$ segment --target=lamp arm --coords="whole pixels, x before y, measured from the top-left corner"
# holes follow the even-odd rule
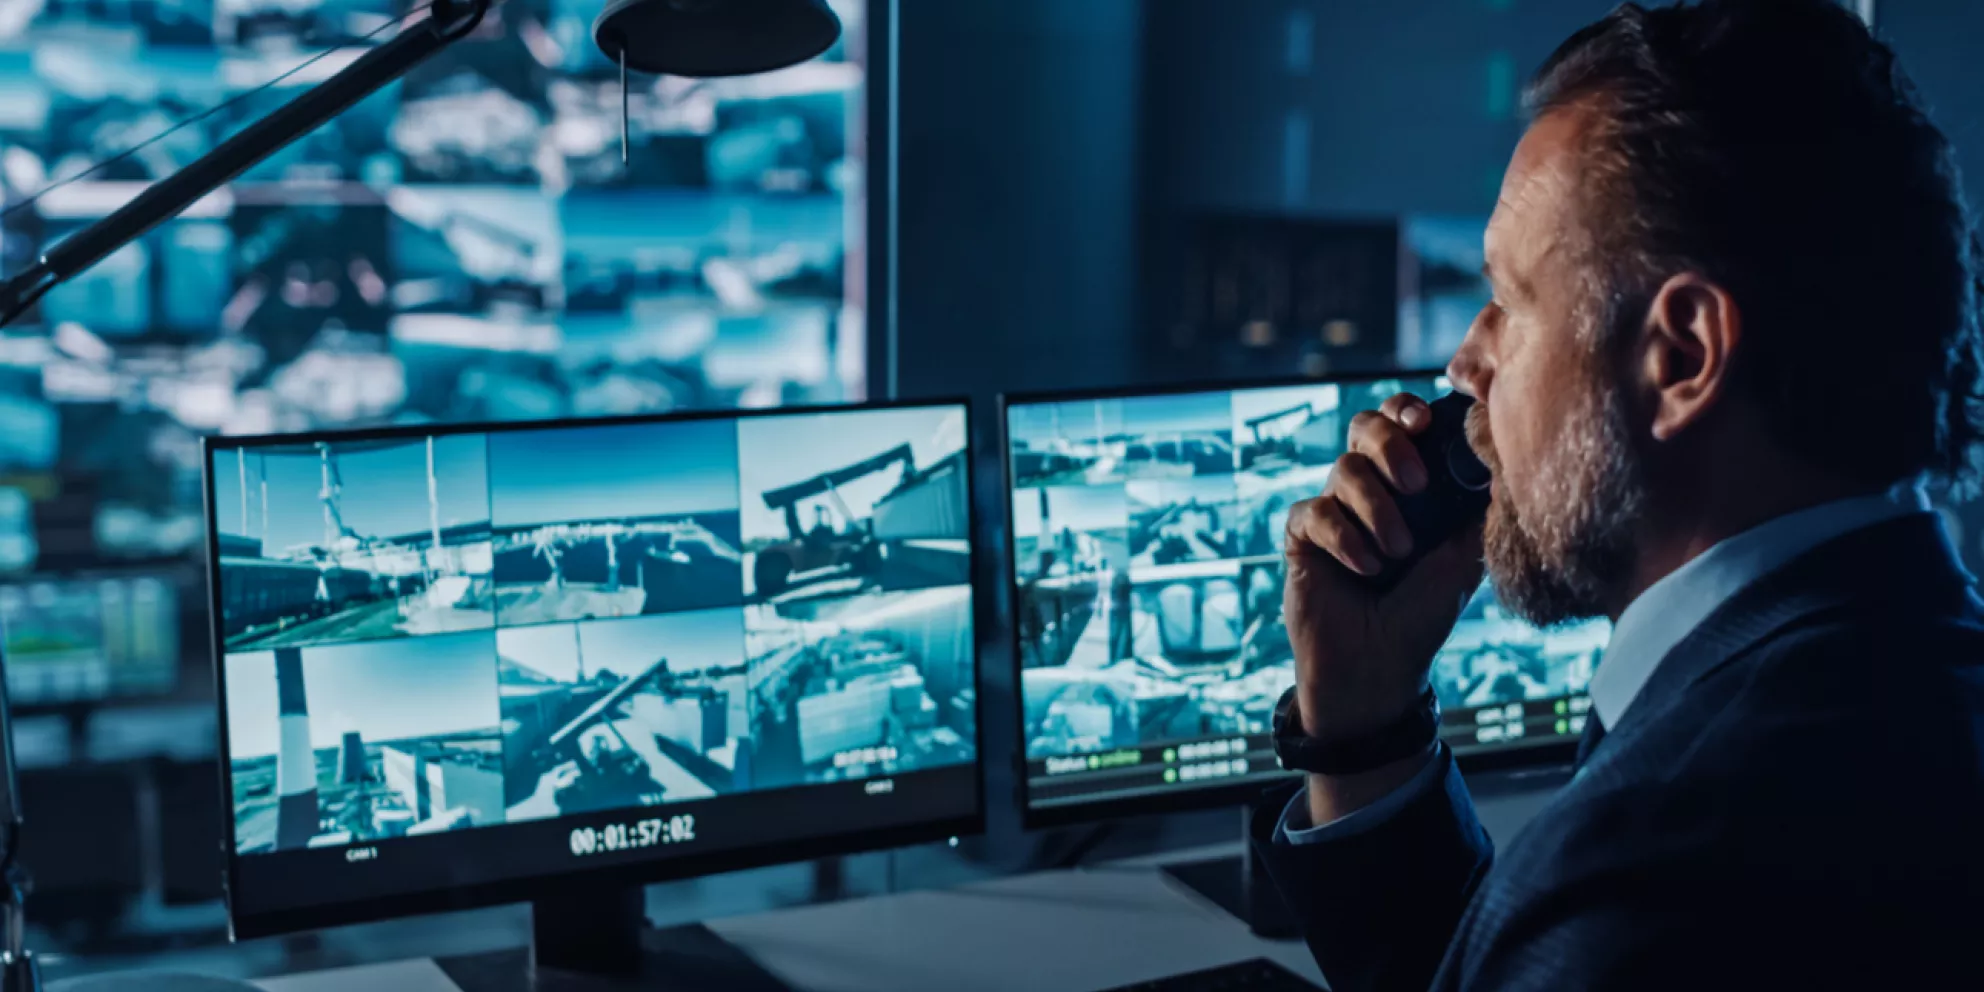
[[[156,182],[121,207],[58,243],[23,271],[0,282],[0,327],[12,323],[50,289],[77,275],[346,110],[359,101],[401,77],[425,59],[476,29],[493,0],[434,0],[424,22],[369,50],[344,68],[226,140],[179,171]]]

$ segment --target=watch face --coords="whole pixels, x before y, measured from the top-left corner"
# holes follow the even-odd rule
[[[1277,702],[1273,711],[1271,731],[1278,736],[1284,733],[1289,724],[1290,718],[1294,712],[1295,688],[1290,687]]]

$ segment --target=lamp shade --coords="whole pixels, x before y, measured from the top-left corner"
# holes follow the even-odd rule
[[[840,36],[842,24],[824,0],[610,0],[592,27],[595,41],[608,58],[619,64],[624,49],[626,68],[646,73],[698,77],[738,76],[774,70],[807,61],[827,51]]]

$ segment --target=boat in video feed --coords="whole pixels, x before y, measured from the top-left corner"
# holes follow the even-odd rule
[[[505,823],[502,733],[489,630],[422,638],[407,638],[229,654],[224,666],[228,750],[233,792],[235,850],[242,854],[344,845]]]
[[[482,435],[431,435],[368,440],[345,440],[215,451],[213,468],[223,630],[229,652],[490,628],[495,618],[485,441]]]
[[[764,789],[893,773],[969,761],[976,745],[969,542],[970,499],[963,410],[925,408],[745,420],[738,424],[749,597],[745,616],[754,744],[753,788]]]
[[[650,615],[741,604],[744,592],[743,555],[739,550],[737,425],[723,419],[495,433],[489,438],[498,624],[505,626],[599,618]]]
[[[707,798],[751,789],[753,739],[748,711],[743,610],[730,607],[713,610],[501,629],[497,638],[505,756],[505,804],[510,822]]]

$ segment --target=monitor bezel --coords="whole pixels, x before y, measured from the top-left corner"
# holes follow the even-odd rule
[[[985,631],[974,621],[972,643],[975,810],[963,815],[875,829],[793,839],[755,847],[587,867],[580,863],[563,872],[273,911],[242,911],[236,900],[236,879],[242,857],[236,846],[226,700],[219,553],[213,461],[216,452],[330,439],[356,441],[721,420],[735,421],[900,409],[955,408],[965,415],[964,471],[967,494],[973,491],[971,404],[967,397],[734,410],[706,410],[596,418],[384,426],[298,433],[202,437],[201,445],[208,627],[213,644],[209,651],[217,710],[217,760],[222,808],[224,865],[223,886],[231,940],[239,940],[433,913],[490,907],[569,892],[631,887],[933,842],[984,833],[987,816],[983,678]],[[978,534],[975,504],[966,508],[967,534]],[[974,604],[987,594],[974,569],[971,585]],[[505,829],[507,824],[478,829]]]
[[[1283,771],[1277,778],[1124,797],[1109,797],[1035,806],[1028,769],[1021,646],[1016,635],[1010,638],[1008,663],[1014,679],[1015,768],[1023,827],[1031,831],[1141,816],[1202,811],[1240,805],[1296,780],[1297,774]],[[1002,471],[1000,505],[1003,520],[1006,594],[1015,611],[1018,607],[1019,586],[1012,504],[1014,471],[1008,413],[1012,406],[1280,388],[1309,385],[1360,384],[1384,380],[1446,377],[1447,369],[1419,368],[1240,380],[1204,380],[1159,385],[1025,391],[999,394],[996,400],[996,427]],[[1569,764],[1576,752],[1575,740],[1550,742],[1455,756],[1464,773],[1551,767]]]

